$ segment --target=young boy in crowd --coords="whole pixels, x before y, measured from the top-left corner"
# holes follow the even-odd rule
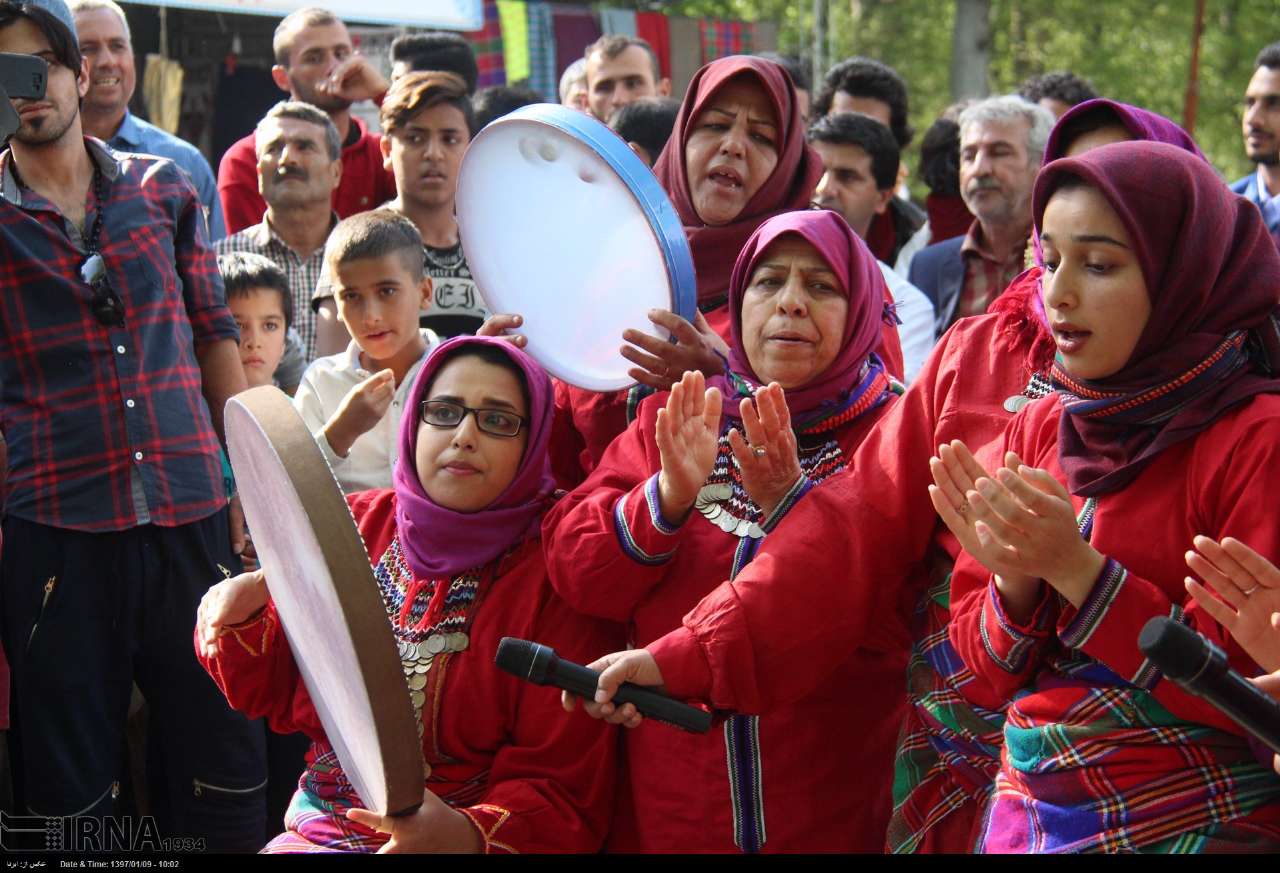
[[[335,227],[325,246],[325,268],[337,307],[337,315],[353,339],[345,352],[315,359],[304,374],[294,404],[311,430],[344,492],[391,487],[401,414],[415,414],[403,406],[421,362],[439,341],[435,333],[418,327],[418,314],[431,299],[432,281],[425,274],[422,238],[413,222],[396,211],[381,209],[350,216]]]
[[[292,324],[292,310],[291,295],[287,277],[281,268],[264,256],[248,252],[237,252],[218,256],[218,268],[223,280],[228,305],[240,331],[239,355],[249,389],[274,383],[274,376],[285,350],[286,334]]]

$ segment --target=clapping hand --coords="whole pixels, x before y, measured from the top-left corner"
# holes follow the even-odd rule
[[[722,395],[717,388],[706,389],[703,373],[688,370],[672,388],[666,406],[658,411],[655,438],[662,465],[658,481],[659,502],[663,517],[674,523],[683,520],[690,510],[713,467],[718,449],[719,425],[722,408]]]
[[[728,438],[741,471],[745,490],[767,518],[803,474],[799,462],[796,438],[791,427],[789,412],[782,387],[775,382],[756,391],[754,398],[743,398],[739,410],[746,438],[735,427],[729,431]]]
[[[960,541],[965,550],[997,576],[997,586],[1020,617],[1026,617],[1038,594],[1037,580],[1043,579],[1077,608],[1085,602],[1106,560],[1081,537],[1069,493],[1048,471],[1027,467],[1013,451],[1006,454],[1004,466],[993,476],[988,475],[963,443],[955,441],[942,447],[930,463],[936,485],[930,487],[930,497],[939,515]]]
[[[1257,552],[1238,540],[1227,536],[1218,542],[1206,536],[1196,536],[1193,542],[1195,550],[1186,552],[1185,558],[1188,566],[1208,584],[1208,588],[1189,576],[1185,580],[1185,587],[1197,603],[1213,618],[1221,624],[1260,667],[1269,672],[1280,671],[1280,632],[1277,628],[1280,609],[1280,569]]]

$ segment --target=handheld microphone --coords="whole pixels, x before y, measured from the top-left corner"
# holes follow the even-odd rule
[[[553,649],[527,640],[505,637],[500,640],[495,659],[496,665],[503,671],[539,685],[551,685],[579,696],[589,701],[594,699],[600,673],[584,666],[559,658]],[[630,683],[622,683],[611,701],[617,706],[630,702],[644,716],[690,732],[705,733],[711,726],[712,714],[683,703],[659,692]]]
[[[1149,620],[1143,628],[1138,639],[1139,648],[1166,676],[1188,692],[1202,697],[1274,751],[1280,754],[1280,704],[1229,666],[1226,654],[1221,649],[1189,627],[1162,615]]]

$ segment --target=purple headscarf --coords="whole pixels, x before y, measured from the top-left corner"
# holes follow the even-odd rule
[[[767,220],[748,239],[735,263],[730,280],[729,305],[731,314],[730,365],[732,370],[760,384],[761,380],[747,361],[742,336],[742,306],[747,287],[759,260],[771,244],[784,235],[796,235],[811,243],[838,278],[849,305],[839,353],[830,366],[807,385],[786,391],[787,404],[793,414],[803,415],[821,407],[838,403],[860,382],[865,361],[880,342],[886,298],[883,275],[866,245],[839,214],[828,210],[806,210],[786,213]]]
[[[421,368],[406,403],[400,427],[399,456],[394,473],[397,532],[407,562],[417,577],[452,577],[468,569],[486,564],[528,537],[538,535],[542,516],[548,507],[555,488],[548,451],[554,409],[552,384],[546,372],[527,354],[505,340],[489,337],[463,336],[449,340],[433,350]],[[488,507],[473,513],[458,512],[438,505],[424,492],[415,466],[419,408],[433,379],[456,351],[469,347],[489,346],[503,351],[521,370],[529,398],[527,445],[513,481]]]
[[[1134,141],[1159,142],[1177,147],[1208,162],[1194,140],[1181,126],[1160,114],[1138,107],[1104,98],[1095,98],[1073,106],[1058,119],[1051,132],[1045,148],[1042,164],[1046,165],[1063,157],[1070,144],[1062,142],[1064,129],[1074,120],[1090,113],[1120,124],[1130,133]],[[1044,261],[1038,230],[1033,229],[1032,243],[1035,265],[1043,269]],[[1047,319],[1041,298],[1038,294],[1031,305],[1047,326]]]
[[[1227,188],[1210,165],[1165,143],[1127,142],[1108,145],[1048,164],[1038,176],[1033,195],[1033,217],[1039,230],[1049,199],[1066,178],[1077,177],[1099,191],[1124,223],[1147,284],[1152,312],[1128,362],[1119,372],[1099,380],[1079,380],[1056,365],[1052,375],[1066,411],[1060,422],[1059,457],[1072,494],[1094,496],[1123,488],[1163,449],[1195,436],[1236,405],[1260,393],[1280,393],[1280,380],[1271,374],[1280,366],[1280,359],[1259,360],[1264,350],[1249,347],[1248,333],[1272,329],[1272,314],[1280,303],[1280,255],[1272,244],[1258,210]]]

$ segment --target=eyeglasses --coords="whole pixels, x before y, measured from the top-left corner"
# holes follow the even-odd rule
[[[429,400],[421,402],[420,417],[423,422],[434,427],[453,429],[460,426],[468,413],[473,414],[480,430],[491,435],[502,437],[513,437],[518,435],[525,422],[524,418],[506,410],[489,408],[471,408],[451,401],[439,400]]]
[[[104,326],[123,327],[125,310],[124,303],[109,284],[105,268],[105,264],[100,254],[94,252],[81,267],[81,279],[93,288],[94,293],[90,303],[91,311],[99,323]]]

